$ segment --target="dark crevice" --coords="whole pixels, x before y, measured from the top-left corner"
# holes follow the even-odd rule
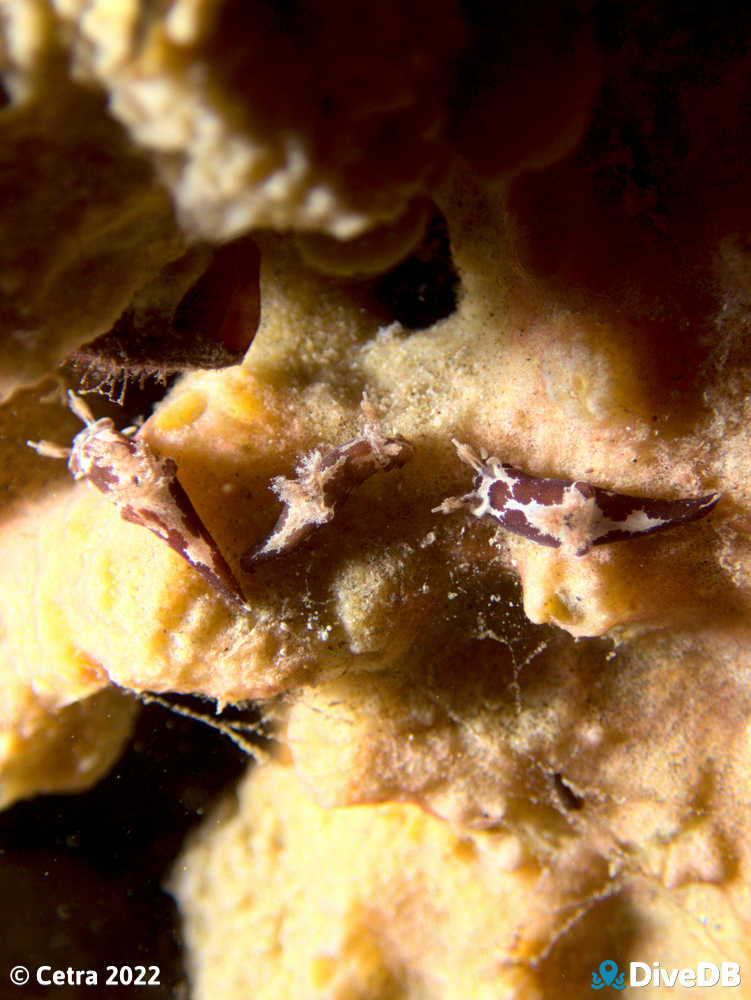
[[[409,330],[422,330],[452,314],[456,310],[460,287],[460,281],[452,261],[448,231],[443,215],[436,214],[429,225],[422,243],[415,252],[374,283],[373,293],[377,301],[393,319]]]
[[[103,780],[85,794],[43,795],[16,804],[0,815],[0,897],[15,902],[3,908],[0,924],[2,966],[7,969],[19,963],[33,970],[44,963],[56,968],[94,969],[101,973],[96,990],[49,988],[57,996],[121,996],[123,987],[104,989],[105,964],[160,966],[160,985],[148,988],[149,998],[187,997],[178,910],[162,885],[187,833],[200,821],[219,795],[231,788],[247,767],[248,757],[221,733],[156,705],[143,708],[132,737],[119,762]],[[181,702],[212,716],[213,703],[183,698]]]
[[[585,803],[584,799],[576,794],[565,781],[560,773],[554,773],[552,776],[553,787],[556,795],[560,803],[566,811],[577,811],[582,809]]]

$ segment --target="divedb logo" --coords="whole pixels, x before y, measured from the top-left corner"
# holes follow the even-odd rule
[[[592,972],[592,981],[591,985],[593,989],[599,990],[611,985],[618,990],[623,990],[625,987],[625,977],[623,972],[619,972],[617,963],[611,960],[604,960],[599,967],[599,972]]]
[[[597,971],[592,972],[592,989],[601,990],[610,987],[616,990],[624,990],[627,985],[632,988],[642,988],[648,986],[670,988],[678,987],[687,988],[710,988],[714,987],[737,988],[741,986],[740,964],[728,961],[719,963],[700,961],[694,967],[680,968],[664,968],[659,961],[650,963],[635,961],[629,963],[627,982],[625,972],[620,972],[617,963],[611,960],[606,960],[601,963]]]

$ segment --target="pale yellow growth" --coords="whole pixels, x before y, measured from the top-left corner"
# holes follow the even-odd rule
[[[529,621],[563,628],[564,661],[573,674],[597,662],[606,673],[608,645],[588,651],[564,644],[568,636],[626,636],[653,629],[711,627],[719,612],[733,616],[722,568],[715,563],[713,530],[708,523],[601,548],[580,560],[543,548],[459,512],[446,517],[431,512],[446,497],[471,487],[471,473],[457,460],[450,438],[458,437],[535,473],[582,479],[633,493],[699,492],[690,440],[661,441],[634,414],[644,410],[643,384],[632,377],[617,331],[581,314],[577,321],[543,309],[527,326],[514,294],[514,277],[502,252],[503,205],[459,178],[442,194],[463,289],[457,312],[426,331],[409,333],[394,325],[381,330],[352,287],[304,268],[288,242],[268,235],[262,239],[262,314],[260,328],[242,366],[184,377],[141,432],[157,454],[175,459],[180,480],[244,587],[250,610],[239,617],[230,612],[180,557],[146,531],[123,522],[105,499],[84,483],[67,511],[41,520],[37,530],[51,539],[65,533],[66,546],[49,545],[39,606],[45,608],[43,637],[66,662],[82,656],[125,687],[195,691],[227,700],[273,695],[305,685],[310,691],[342,674],[352,678],[355,702],[361,674],[394,674],[374,687],[384,717],[411,718],[390,702],[402,684],[418,696],[437,697],[443,713],[480,736],[469,760],[482,773],[484,760],[504,758],[508,736],[491,718],[479,724],[471,683],[518,733],[535,731],[514,686],[535,671],[537,651],[550,640]],[[403,434],[416,448],[407,466],[370,479],[352,494],[335,519],[295,550],[244,575],[238,569],[241,556],[268,536],[281,508],[268,483],[276,476],[290,476],[304,453],[349,441],[362,427],[360,401],[365,388],[387,434]],[[400,737],[394,741],[396,769],[367,771],[381,753],[377,727],[363,743],[365,757],[344,794],[334,769],[305,754],[324,798],[347,799],[363,781],[371,798],[393,793],[403,781],[406,795],[428,795],[423,779],[413,780],[398,763]],[[452,779],[438,780],[428,796],[447,814],[474,817],[501,815],[510,773],[505,766],[479,784],[465,769],[465,794],[455,795]],[[562,415],[541,369],[570,358],[585,395]],[[429,774],[431,754],[443,742],[427,739],[418,770]],[[459,699],[449,680],[455,669],[468,678],[468,692]],[[65,598],[59,580],[72,573],[76,588]],[[606,417],[600,411],[609,395],[621,401]],[[518,609],[517,573],[522,585],[525,616]],[[727,435],[720,445],[732,455],[736,439]],[[491,676],[498,676],[499,690],[483,690]],[[531,734],[520,741],[520,752],[529,754]],[[735,587],[733,601],[748,600]]]
[[[539,371],[544,384],[546,396],[560,414],[579,419],[584,412],[595,427],[631,425],[628,440],[622,444],[636,449],[650,431],[642,421],[649,420],[653,404],[648,397],[646,385],[632,354],[623,350],[621,332],[610,324],[566,313],[562,311],[554,320],[559,335],[549,349],[539,354]],[[540,325],[543,336],[548,324],[543,320]]]
[[[185,376],[162,404],[144,432],[154,446],[171,444],[178,438],[188,445],[190,437],[195,437],[197,446],[205,436],[207,426],[219,425],[222,432],[221,438],[230,437],[230,431],[233,427],[247,436],[257,434],[262,427],[267,434],[278,420],[273,408],[273,398],[253,376],[239,368],[232,367],[218,372],[204,372]]]
[[[356,239],[338,240],[333,237],[315,233],[300,233],[295,237],[296,246],[307,264],[325,273],[345,277],[383,274],[407,256],[423,236],[430,217],[431,205],[427,200],[417,199],[407,207],[404,214],[392,224],[380,224]]]
[[[125,130],[108,115],[106,97],[72,77],[68,69],[72,56],[61,49],[61,24],[50,5],[34,0],[4,3],[0,15],[0,52],[10,103],[4,108],[0,128],[0,196],[4,206],[4,237],[0,252],[0,401],[22,386],[35,383],[83,343],[107,331],[130,302],[137,290],[183,252],[185,243],[175,224],[170,199],[126,138]],[[99,29],[124,39],[137,12],[135,4],[67,5],[69,17],[78,17],[84,5],[86,23],[99,21]]]
[[[617,955],[622,970],[630,960],[652,962],[657,955],[664,967],[693,967],[700,961],[750,961],[746,925],[715,887],[705,884],[668,894],[629,872],[606,871],[587,851],[561,850],[556,866],[542,867],[531,860],[507,862],[520,851],[514,837],[498,832],[473,832],[452,827],[407,804],[326,810],[313,805],[291,769],[274,764],[256,769],[239,788],[237,800],[227,801],[195,835],[173,869],[171,884],[183,916],[194,1000],[294,997],[304,1000],[446,1000],[453,996],[465,1000],[579,1000],[590,988],[592,974],[606,955]],[[661,997],[662,988],[626,989],[624,997]]]
[[[18,800],[42,793],[72,793],[86,790],[104,776],[121,754],[123,746],[130,735],[137,711],[137,703],[134,698],[112,687],[105,687],[95,694],[73,701],[63,707],[45,707],[43,696],[37,699],[35,691],[22,706],[16,703],[17,713],[13,719],[4,718],[0,727],[0,808],[6,808]]]
[[[0,286],[4,290],[0,394],[0,805],[40,791],[80,789],[107,769],[128,733],[134,701],[111,687],[201,693],[226,702],[268,697],[290,765],[259,771],[196,838],[172,877],[183,910],[196,997],[298,997],[304,1000],[530,1000],[587,996],[591,974],[606,956],[690,967],[697,960],[735,960],[748,972],[751,913],[751,629],[751,430],[747,320],[748,255],[740,237],[717,250],[715,330],[707,313],[701,335],[717,347],[687,380],[662,347],[582,297],[575,312],[525,273],[504,184],[483,185],[475,168],[510,175],[523,162],[541,165],[574,147],[597,87],[577,88],[553,138],[495,163],[491,141],[480,156],[460,120],[452,122],[467,159],[451,153],[445,111],[465,42],[458,8],[426,6],[418,41],[403,3],[362,4],[357,20],[324,3],[320,38],[366,86],[363,94],[328,86],[313,43],[288,50],[284,5],[178,0],[165,6],[132,0],[16,0],[0,18],[6,90],[0,150],[8,236],[0,253]],[[64,448],[80,428],[59,401],[16,392],[111,324],[185,246],[173,209],[190,233],[218,243],[260,227],[262,317],[242,366],[188,376],[174,387],[142,432],[157,453],[177,461],[179,479],[244,587],[248,612],[231,610],[173,550],[120,515],[89,483],[73,486],[63,463],[34,454],[23,441],[49,439]],[[726,495],[709,518],[669,533],[603,546],[582,558],[539,547],[461,512],[433,514],[443,501],[471,489],[471,471],[456,459],[452,437],[529,471],[646,496]],[[241,556],[267,538],[281,509],[270,480],[291,475],[304,454],[353,438],[365,389],[386,434],[403,434],[416,447],[413,461],[357,488],[332,521],[295,550],[241,575]],[[460,286],[456,311],[424,330],[406,331],[353,276],[389,267],[419,236],[427,194],[445,215]],[[505,144],[504,119],[490,100],[480,114]],[[376,26],[390,66],[367,63]],[[546,87],[531,108],[550,103]]]
[[[192,425],[205,411],[207,404],[205,395],[187,389],[172,398],[169,406],[163,407],[154,423],[157,430],[166,432]]]
[[[460,997],[470,1000],[542,1000],[543,994],[533,970],[501,961],[514,947],[514,936],[539,873],[533,865],[512,874],[494,862],[494,841],[503,855],[507,838],[492,834],[463,836],[413,806],[400,805],[325,811],[312,804],[291,769],[273,765],[258,770],[242,787],[237,808],[228,805],[196,839],[174,869],[171,883],[184,915],[195,1000],[221,995],[229,1000],[253,996],[261,1000],[293,995],[301,1000],[356,1000]]]
[[[613,944],[598,937],[602,914],[611,904],[622,921],[634,906],[637,929],[657,927],[676,954],[705,941],[700,909],[709,905],[724,929],[716,951],[733,950],[751,913],[746,877],[749,862],[749,586],[746,578],[751,496],[745,485],[748,425],[736,419],[738,399],[715,385],[711,418],[693,398],[671,423],[651,420],[658,375],[642,380],[629,335],[583,311],[575,320],[546,299],[520,293],[506,247],[503,194],[487,195],[461,170],[440,194],[463,290],[455,313],[423,331],[409,332],[364,308],[362,289],[304,267],[291,239],[260,236],[262,316],[258,334],[241,366],[184,377],[141,431],[156,453],[176,460],[180,481],[244,587],[248,612],[230,610],[180,557],[147,531],[126,522],[88,483],[48,490],[32,526],[8,522],[8,558],[7,647],[29,669],[46,697],[65,705],[112,680],[128,688],[202,693],[226,701],[269,697],[296,772],[321,804],[414,802],[479,837],[494,827],[517,839],[518,853],[504,849],[504,879],[541,871],[538,904],[513,879],[497,897],[523,910],[487,962],[496,988],[548,994],[581,927],[606,955]],[[434,514],[443,499],[469,491],[473,472],[457,459],[452,437],[527,470],[646,496],[698,495],[711,487],[730,494],[707,519],[670,532],[603,546],[581,559],[537,546],[463,512]],[[222,909],[194,963],[216,961],[229,978],[217,995],[244,988],[254,934],[271,989],[286,981],[344,997],[358,989],[411,989],[414,951],[385,954],[358,913],[343,931],[337,915],[321,922],[321,943],[295,968],[276,934],[278,914],[231,918],[237,939],[223,933]],[[364,482],[322,528],[295,549],[241,574],[241,556],[267,538],[281,510],[270,480],[292,474],[304,454],[348,442],[361,430],[364,389],[386,435],[403,434],[416,449],[409,464]],[[290,860],[259,906],[292,892],[290,951],[306,938],[305,914],[320,910],[319,900],[303,903],[300,868]],[[326,888],[350,898],[355,860],[331,866]],[[20,429],[19,440],[50,438],[59,409],[45,425]],[[257,884],[219,866],[228,894]],[[445,909],[462,910],[461,889],[447,876]],[[442,890],[423,880],[414,890],[415,908]],[[308,803],[309,814],[308,831],[329,822]],[[306,876],[327,870],[324,846]],[[484,983],[479,976],[466,980],[468,997]],[[36,561],[22,558],[24,544],[39,554]],[[340,816],[373,816],[367,807]]]
[[[36,580],[36,610],[39,634],[49,660],[60,670],[80,670],[80,661],[102,664],[99,671],[120,686],[140,690],[180,690],[210,693],[224,702],[253,696],[252,686],[240,684],[244,663],[253,657],[271,677],[280,643],[276,629],[233,614],[179,555],[148,531],[121,520],[117,510],[87,484],[82,484],[78,498],[45,525],[39,541],[50,549]],[[76,564],[71,565],[64,550],[53,543],[62,536],[83,555]],[[65,591],[59,588],[62,579],[68,579]]]
[[[617,627],[622,628],[633,622],[643,621],[650,614],[651,596],[640,581],[630,577],[622,572],[617,558],[605,547],[581,557],[536,545],[523,539],[515,540],[510,544],[520,572],[524,595],[524,610],[530,621],[539,624],[553,624],[578,637],[602,635]]]
[[[27,437],[37,438],[54,426],[64,435],[73,435],[81,426],[63,405],[64,395],[51,379],[36,389],[20,393],[12,404],[0,408],[0,623],[0,809],[41,791],[79,791],[96,781],[113,764],[129,734],[135,711],[134,699],[112,688],[100,661],[77,643],[70,616],[77,601],[76,575],[80,560],[73,558],[61,527],[76,489],[63,461],[40,457],[24,443]]]
[[[731,860],[728,856],[721,839],[709,823],[704,822],[694,830],[688,830],[684,836],[673,843],[667,853],[663,875],[663,881],[668,890],[692,883],[714,883],[721,884],[728,877]]]
[[[427,179],[445,153],[442,135],[445,118],[443,103],[452,72],[452,61],[464,41],[461,22],[452,8],[435,12],[435,26],[424,20],[421,35],[413,41],[410,17],[399,4],[381,5],[370,17],[341,18],[336,6],[321,9],[308,24],[305,46],[290,49],[288,35],[300,29],[260,7],[240,11],[212,0],[176,0],[163,12],[140,0],[95,0],[91,4],[59,0],[54,5],[64,31],[73,32],[72,71],[106,89],[112,115],[129,130],[134,143],[149,153],[173,195],[184,226],[205,238],[221,242],[258,227],[322,232],[346,241],[377,225],[396,223],[397,232],[417,231],[410,203],[424,194]],[[332,121],[326,113],[313,120],[318,104],[309,92],[330,69],[320,62],[319,47],[329,46],[341,31],[340,56],[353,62],[352,79],[369,81],[359,100],[346,84],[341,95],[330,94],[324,81],[320,98],[339,113]],[[384,29],[396,48],[402,73],[393,78],[384,71],[380,46],[371,52],[372,31]],[[300,109],[295,98],[275,114],[280,78],[299,74]],[[326,163],[317,160],[323,129],[344,151]],[[370,158],[378,158],[394,175],[384,191],[367,182],[375,180]],[[382,150],[373,144],[375,117],[381,120]],[[350,155],[359,141],[369,144],[370,157]],[[338,254],[312,246],[310,251],[323,262]],[[414,127],[405,131],[404,115],[414,118]],[[299,88],[292,80],[285,81],[286,93]],[[310,96],[313,100],[308,115],[303,111]],[[389,134],[399,128],[402,142]],[[374,102],[366,113],[361,101]]]

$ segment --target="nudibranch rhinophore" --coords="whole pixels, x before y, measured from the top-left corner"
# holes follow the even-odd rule
[[[561,549],[582,557],[594,546],[628,539],[668,529],[706,516],[719,501],[721,494],[713,493],[700,497],[671,500],[637,497],[608,490],[585,482],[533,476],[484,452],[479,456],[470,446],[453,439],[459,458],[474,469],[477,474],[472,491],[460,497],[446,498],[433,512],[449,513],[467,506],[476,517],[492,516],[506,529],[542,545]]]

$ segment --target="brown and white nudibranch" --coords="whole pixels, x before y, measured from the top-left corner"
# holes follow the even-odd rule
[[[594,546],[632,538],[664,530],[702,518],[714,508],[722,494],[714,493],[695,498],[671,500],[644,498],[619,493],[579,481],[535,477],[484,452],[480,456],[469,446],[453,439],[460,460],[472,467],[476,473],[473,490],[463,496],[449,498],[432,510],[448,514],[465,506],[478,518],[486,515],[494,518],[506,529],[542,545],[561,549],[582,557]]]
[[[385,437],[381,431],[371,404],[364,398],[362,407],[365,419],[363,434],[325,452],[315,450],[304,457],[296,469],[297,475],[293,480],[280,475],[271,480],[270,487],[285,506],[265,543],[248,551],[243,557],[240,566],[249,573],[257,563],[281,555],[294,549],[315,530],[333,519],[339,506],[344,503],[353,490],[373,475],[403,466],[413,456],[413,445],[401,436]]]
[[[68,466],[75,479],[87,479],[116,506],[124,520],[143,526],[162,539],[194,568],[213,588],[234,605],[245,607],[245,601],[238,582],[177,478],[177,465],[173,459],[157,457],[145,440],[117,431],[111,418],[94,419],[87,405],[73,393],[68,392],[70,408],[87,425],[73,440],[71,449],[43,441],[26,443],[41,455],[68,459]]]

